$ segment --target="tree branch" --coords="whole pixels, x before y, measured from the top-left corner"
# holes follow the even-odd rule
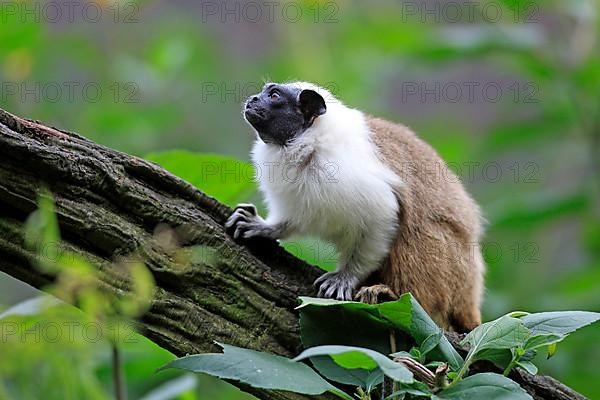
[[[106,290],[122,294],[129,290],[114,261],[122,256],[138,252],[156,279],[157,291],[149,311],[140,318],[139,325],[142,334],[176,355],[216,351],[215,341],[290,356],[297,355],[301,350],[297,314],[294,310],[298,295],[313,295],[312,282],[320,275],[320,270],[294,257],[272,241],[260,240],[245,246],[238,245],[225,233],[222,225],[232,210],[152,163],[96,144],[76,134],[18,117],[0,109],[0,266],[0,270],[40,289],[53,280],[34,268],[36,254],[26,249],[23,240],[23,222],[36,209],[39,189],[46,186],[53,194],[62,237],[61,247],[82,255],[98,266],[101,280]],[[520,374],[513,377],[537,399],[579,399],[583,397],[551,378]],[[159,224],[174,228],[183,250],[202,245],[205,256],[188,263],[172,256],[154,233]],[[284,392],[274,393],[237,385],[263,399],[299,399],[316,398]]]

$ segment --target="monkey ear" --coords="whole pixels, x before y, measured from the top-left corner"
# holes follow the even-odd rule
[[[300,93],[299,98],[299,106],[301,111],[305,117],[307,122],[312,123],[315,118],[326,113],[326,106],[324,98],[314,90],[306,89]]]

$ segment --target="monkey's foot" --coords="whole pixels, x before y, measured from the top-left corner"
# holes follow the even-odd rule
[[[381,284],[375,285],[362,287],[355,296],[355,300],[365,303],[370,304],[379,304],[384,302],[397,300],[398,296],[387,285]]]
[[[319,287],[318,293],[318,297],[333,298],[333,299],[351,301],[353,290],[358,286],[359,280],[350,273],[346,271],[335,271],[331,272],[325,273],[314,282],[315,287]]]

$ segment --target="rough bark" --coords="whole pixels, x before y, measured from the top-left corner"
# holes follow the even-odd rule
[[[118,257],[136,252],[142,256],[156,280],[157,292],[150,308],[139,320],[141,332],[155,343],[177,355],[215,351],[214,341],[291,356],[301,351],[297,314],[294,310],[298,295],[313,295],[312,283],[320,273],[319,269],[295,258],[273,241],[257,241],[247,246],[238,245],[225,233],[222,224],[232,210],[152,163],[96,144],[76,134],[18,117],[0,109],[0,266],[0,270],[40,289],[53,280],[33,267],[36,255],[24,247],[22,227],[27,216],[35,210],[39,189],[45,187],[51,191],[55,199],[64,248],[78,253],[91,260],[98,266],[102,283],[107,290],[122,294],[129,289],[113,261]],[[537,399],[579,399],[583,397],[549,377],[535,377],[518,371],[513,377]],[[183,249],[201,246],[207,256],[196,259],[191,264],[178,261],[154,234],[158,225],[171,227],[177,232]],[[302,399],[311,397],[287,393],[275,393],[241,387],[262,399]]]

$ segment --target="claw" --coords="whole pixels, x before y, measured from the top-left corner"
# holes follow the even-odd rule
[[[239,239],[240,235],[242,234],[244,230],[249,224],[248,222],[241,221],[236,224],[236,228],[233,236],[235,240]]]
[[[330,285],[332,286],[329,286],[325,293],[324,297],[331,298],[332,298],[334,293],[335,293],[337,288],[335,285]]]
[[[365,303],[370,304],[377,304],[382,303],[386,301],[390,301],[397,300],[398,296],[394,293],[392,289],[386,285],[380,284],[361,288],[354,297],[355,300]]]
[[[327,277],[331,275],[332,273],[330,272],[328,272],[321,275],[321,276],[314,281],[313,286],[315,287],[320,286],[320,285],[323,281],[327,279]]]
[[[236,209],[236,210],[229,218],[225,224],[226,229],[227,228],[231,228],[240,220],[247,222],[254,216],[247,211],[243,209]]]
[[[244,239],[249,239],[255,237],[260,236],[260,232],[259,230],[250,228],[243,232],[242,237]]]
[[[247,212],[253,216],[257,216],[258,215],[256,207],[252,204],[246,203],[241,203],[237,205],[234,211],[237,210],[242,210]]]
[[[338,300],[352,300],[352,292],[358,283],[358,279],[348,272],[349,271],[337,271],[325,273],[314,282],[314,285],[319,288],[317,296],[327,298],[334,298]]]
[[[344,299],[347,300],[352,300],[352,288],[347,288],[345,292],[344,293]]]

